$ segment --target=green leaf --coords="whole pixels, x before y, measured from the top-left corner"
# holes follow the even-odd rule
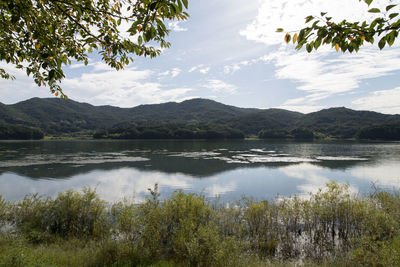
[[[386,43],[386,37],[385,37],[381,38],[381,39],[378,44],[378,47],[382,50],[384,47]]]
[[[388,11],[394,7],[398,6],[396,5],[389,5],[386,7],[386,11]]]
[[[322,38],[318,38],[315,40],[314,47],[316,50],[320,47],[320,46],[322,42]]]
[[[370,13],[381,13],[380,9],[376,8],[373,8],[367,11]]]
[[[368,6],[372,3],[373,0],[364,0],[365,4],[366,2]]]
[[[305,19],[305,23],[307,23],[313,20],[315,18],[312,16],[307,16]]]
[[[188,0],[182,0],[183,3],[186,9],[188,9]]]
[[[158,2],[152,2],[154,3],[150,4],[149,9],[152,11],[154,11],[156,7],[156,4],[157,6]]]
[[[389,46],[392,46],[393,45],[396,38],[395,33],[397,32],[393,31],[389,34],[387,35],[386,36],[387,42]]]
[[[279,28],[275,31],[278,32],[283,32],[285,30],[283,28]]]
[[[389,15],[389,18],[392,19],[399,15],[399,13],[393,13]]]
[[[370,25],[370,29],[374,29],[377,24],[380,23],[381,18],[376,18]]]
[[[48,76],[50,81],[51,80],[54,78],[55,74],[55,70],[53,69],[51,70],[50,71]]]

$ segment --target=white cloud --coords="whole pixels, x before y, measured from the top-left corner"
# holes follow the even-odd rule
[[[62,81],[61,86],[66,95],[71,99],[89,103],[96,105],[113,105],[123,107],[131,107],[142,104],[160,103],[171,101],[181,101],[192,97],[186,94],[192,90],[191,88],[180,86],[172,88],[161,83],[154,82],[158,76],[167,75],[173,78],[177,76],[181,73],[181,69],[177,68],[173,68],[163,73],[158,74],[148,69],[138,70],[134,66],[125,68],[125,70],[117,71],[111,68],[102,62],[94,62],[85,67],[86,72],[79,73],[77,77],[69,76]],[[0,79],[0,102],[7,104],[15,103],[27,98],[38,97],[52,97],[48,87],[38,87],[33,81],[32,77],[28,77],[23,70],[15,69],[12,65],[1,63],[0,67],[17,77],[15,81]],[[75,70],[84,66],[78,65],[72,69]]]
[[[207,67],[199,69],[199,72],[203,74],[207,74],[210,70],[210,67]]]
[[[389,90],[376,91],[367,96],[357,99],[352,102],[358,109],[370,110],[374,110],[385,113],[394,114],[400,114],[400,87],[398,87],[393,89]]]
[[[188,71],[190,73],[195,71],[200,68],[204,66],[205,65],[201,64],[196,66],[191,67]]]
[[[333,57],[331,53],[324,50],[314,53],[300,52],[292,51],[292,48],[286,48],[284,47],[279,50],[271,53],[261,58],[262,61],[274,63],[276,68],[275,73],[275,78],[291,80],[297,84],[296,88],[309,94],[303,97],[289,100],[282,105],[314,105],[320,100],[330,97],[334,95],[352,91],[359,88],[361,81],[390,75],[395,71],[400,70],[400,48],[389,49],[381,51],[370,47],[363,50],[356,54],[340,54]],[[391,99],[392,104],[395,105],[394,99]]]
[[[168,76],[172,78],[176,77],[177,76],[181,73],[181,69],[177,68],[172,68],[174,69],[168,70],[164,72],[159,73],[158,76],[163,77],[168,77]]]
[[[220,80],[214,79],[209,79],[206,84],[203,85],[203,87],[211,89],[213,92],[230,93],[235,93],[237,89],[237,87],[233,85]]]
[[[388,2],[384,0],[376,0],[369,8],[365,3],[354,0],[344,0],[332,1],[316,0],[312,1],[304,0],[261,0],[257,16],[240,34],[250,40],[266,44],[273,51],[258,60],[250,62],[253,63],[261,61],[274,64],[275,68],[275,78],[293,81],[298,90],[302,91],[307,94],[301,98],[289,99],[281,105],[288,108],[295,107],[310,110],[320,106],[319,101],[340,94],[349,94],[358,89],[362,81],[375,78],[387,76],[400,69],[400,49],[398,41],[393,48],[388,48],[381,51],[369,45],[364,47],[358,53],[352,54],[337,53],[330,47],[322,47],[317,51],[310,53],[295,50],[293,45],[283,44],[283,34],[275,32],[278,27],[287,30],[298,30],[305,26],[304,18],[309,15],[317,15],[321,12],[326,12],[337,21],[345,19],[358,20],[372,20],[376,15],[366,11],[372,7],[383,7]],[[398,106],[398,98],[388,99],[390,106]],[[232,68],[225,68],[226,72],[232,71]]]
[[[155,74],[150,70],[137,70],[134,68],[128,68],[122,71],[115,71],[111,70],[92,73],[85,73],[78,77],[74,78],[69,78],[64,81],[63,86],[71,99],[76,99],[94,104],[106,104],[124,107],[132,107],[141,104],[160,103],[170,101],[179,101],[182,99],[187,98],[186,94],[193,89],[187,88],[166,88],[162,84],[155,82],[150,82]],[[172,69],[168,74],[174,77],[179,74],[180,69]]]
[[[20,101],[26,99],[34,97],[52,97],[48,87],[40,87],[35,84],[33,80],[32,76],[28,77],[24,70],[15,68],[11,65],[4,62],[0,62],[0,68],[2,68],[7,72],[15,77],[15,80],[10,80],[0,79],[0,102],[7,104],[12,104]]]
[[[318,111],[328,107],[324,106],[317,106],[309,105],[311,106],[303,105],[283,105],[281,106],[276,107],[282,109],[283,109],[300,112],[305,114]]]
[[[168,70],[163,72],[162,72],[157,75],[161,77],[168,76],[170,75],[170,71]]]
[[[180,32],[184,31],[188,31],[188,29],[180,26],[180,22],[178,21],[173,21],[175,22],[170,22],[168,23],[168,27],[173,31]]]
[[[197,71],[203,74],[207,74],[210,70],[212,68],[205,66],[203,65],[205,64],[201,64],[194,66],[189,69],[188,72],[191,73],[195,71]]]
[[[370,20],[376,15],[367,12],[372,6],[383,7],[389,1],[385,0],[375,0],[370,8],[363,1],[351,0],[339,0],[335,1],[317,0],[310,1],[306,0],[260,0],[260,4],[257,17],[240,33],[249,40],[252,40],[270,45],[281,44],[283,40],[283,33],[276,33],[276,28],[283,28],[288,31],[298,30],[305,25],[305,17],[309,15],[320,16],[320,12],[328,12],[328,15],[333,17],[335,21],[340,21],[344,19],[361,20]]]
[[[173,68],[171,72],[172,79],[173,78],[177,76],[181,73],[181,69],[177,68]]]
[[[199,69],[204,67],[204,65],[203,64],[199,64],[199,65],[194,66],[190,68],[188,72],[190,73],[195,71]]]
[[[232,74],[237,71],[241,69],[242,66],[249,66],[258,61],[260,60],[258,60],[253,62],[245,60],[237,63],[234,63],[230,65],[225,65],[224,68],[224,73],[227,74]]]
[[[233,65],[228,65],[224,66],[224,73],[227,74],[231,74],[241,69],[241,68],[239,64],[231,64]]]

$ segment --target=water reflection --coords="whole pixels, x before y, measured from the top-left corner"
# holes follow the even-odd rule
[[[157,172],[143,172],[130,168],[122,168],[106,172],[102,171],[96,171],[75,176],[68,179],[56,180],[45,180],[47,179],[33,180],[10,173],[0,176],[0,183],[1,193],[6,199],[15,200],[21,199],[27,194],[33,194],[37,193],[44,196],[55,196],[59,192],[64,191],[69,189],[80,190],[84,187],[96,188],[96,190],[103,199],[110,201],[116,201],[126,197],[132,198],[136,201],[142,201],[149,188],[154,188],[155,183],[158,183],[162,192],[167,193],[176,189],[185,189],[190,188],[191,178],[181,174],[167,175]]]
[[[354,183],[346,173],[335,171],[328,171],[324,168],[320,166],[305,163],[299,165],[280,168],[280,170],[284,175],[301,180],[302,184],[298,185],[297,188],[299,192],[298,195],[305,197],[311,193],[315,193],[322,187],[331,180],[335,180],[340,183],[344,183],[351,184],[349,190],[352,192],[357,193],[359,192],[358,188],[354,184]]]
[[[351,176],[361,179],[365,179],[377,185],[387,188],[400,188],[400,161],[390,161],[388,162],[381,162],[376,164],[365,166],[357,166],[351,170]]]
[[[136,201],[142,201],[151,187],[158,182],[162,196],[167,196],[177,189],[182,189],[187,192],[202,192],[209,197],[221,196],[223,200],[231,201],[239,199],[243,194],[260,199],[270,199],[280,195],[286,196],[295,194],[304,195],[310,192],[314,192],[330,180],[349,183],[354,191],[364,193],[371,189],[372,182],[385,187],[400,187],[400,143],[370,144],[346,143],[330,143],[326,144],[253,141],[220,141],[216,142],[194,141],[104,141],[97,142],[89,141],[59,142],[0,142],[0,192],[6,199],[17,200],[30,193],[37,193],[48,196],[54,196],[58,192],[70,189],[78,190],[85,186],[95,187],[102,198],[113,202],[124,197],[134,197]]]

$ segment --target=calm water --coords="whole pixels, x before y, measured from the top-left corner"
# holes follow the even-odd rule
[[[177,189],[182,189],[186,192],[202,192],[209,197],[219,196],[224,201],[238,200],[243,195],[250,196],[260,199],[271,199],[277,196],[302,195],[316,190],[330,180],[349,183],[353,190],[362,194],[369,192],[373,184],[384,189],[400,188],[400,143],[310,143],[272,142],[257,140],[259,141],[48,141],[26,142],[0,142],[0,195],[11,201],[22,199],[25,195],[36,193],[46,196],[55,196],[58,192],[70,189],[80,190],[84,186],[95,187],[102,198],[111,201],[115,201],[125,197],[141,201],[148,193],[148,188],[153,188],[155,183],[159,184],[161,195],[167,196]]]

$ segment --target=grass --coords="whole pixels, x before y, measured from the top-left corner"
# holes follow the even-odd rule
[[[125,201],[110,203],[101,200],[93,190],[85,189],[81,192],[68,191],[61,193],[55,198],[41,198],[35,195],[26,197],[19,202],[11,203],[0,198],[0,251],[0,266],[297,266],[400,266],[400,194],[376,190],[373,194],[363,197],[351,193],[348,186],[331,182],[307,199],[295,197],[273,202],[245,199],[228,206],[208,201],[202,194],[185,194],[178,190],[168,199],[160,200],[156,186],[151,195],[144,203],[136,204]]]

